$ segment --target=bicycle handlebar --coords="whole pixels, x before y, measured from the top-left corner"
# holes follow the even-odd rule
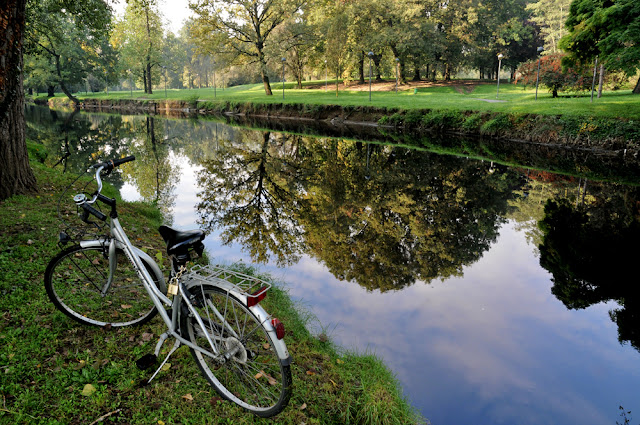
[[[107,217],[106,215],[91,206],[85,202],[79,206],[85,210],[83,214],[82,219],[83,221],[87,222],[88,218],[88,214],[92,214],[93,215],[97,218],[103,221],[105,221]]]
[[[96,169],[102,167],[106,172],[110,172],[114,168],[124,163],[129,162],[135,160],[135,156],[131,155],[124,158],[120,158],[116,159],[108,160],[104,162],[98,163],[91,167]]]
[[[116,167],[124,163],[135,160],[135,156],[131,155],[123,158],[118,158],[97,163],[90,167],[91,168],[96,169],[95,178],[98,187],[92,196],[91,200],[76,201],[76,203],[83,208],[89,213],[104,221],[107,217],[105,215],[89,206],[96,202],[102,191],[102,181],[99,174],[104,170],[108,174]],[[85,208],[85,204],[88,208]]]

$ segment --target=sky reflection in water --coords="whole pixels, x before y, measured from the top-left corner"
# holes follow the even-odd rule
[[[527,242],[523,231],[516,230],[514,222],[510,221],[500,227],[498,239],[478,262],[464,268],[464,277],[411,285],[400,291],[370,292],[358,285],[337,280],[323,265],[304,255],[298,263],[284,269],[269,265],[263,267],[275,277],[286,282],[291,295],[310,309],[337,343],[350,349],[372,352],[382,357],[396,374],[411,402],[434,424],[570,424],[614,424],[618,419],[618,405],[639,413],[637,389],[640,378],[638,352],[617,342],[617,326],[608,317],[608,311],[617,306],[615,302],[601,303],[582,310],[568,310],[550,291],[552,275],[541,267],[533,246]],[[174,227],[191,228],[198,218],[194,207],[198,202],[195,173],[201,168],[192,166],[186,158],[171,155],[172,162],[179,167],[181,178],[176,187],[177,200],[173,209]],[[252,261],[238,245],[223,246],[214,232],[205,241],[210,256],[221,262]],[[121,190],[124,198],[137,197],[135,188],[126,183]]]

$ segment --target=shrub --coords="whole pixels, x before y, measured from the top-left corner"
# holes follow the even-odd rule
[[[592,75],[591,68],[577,63],[569,67],[563,59],[568,55],[564,54],[554,54],[552,55],[544,56],[540,58],[539,82],[550,90],[553,98],[558,97],[558,92],[564,90],[582,91],[591,89]],[[523,63],[518,69],[516,82],[521,80],[526,84],[530,84],[535,85],[536,79],[538,75],[538,60]]]
[[[430,128],[444,129],[445,128],[459,128],[465,121],[465,117],[458,111],[441,110],[439,111],[435,110],[421,118],[424,125]]]
[[[496,134],[501,131],[506,130],[512,127],[511,120],[507,114],[498,114],[498,115],[484,123],[481,128],[481,133],[486,134]]]
[[[478,113],[467,116],[461,126],[464,131],[471,132],[476,131],[480,126],[482,124],[483,114]]]

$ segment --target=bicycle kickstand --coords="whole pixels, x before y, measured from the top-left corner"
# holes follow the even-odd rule
[[[156,345],[154,354],[148,354],[142,357],[136,361],[137,366],[141,369],[146,369],[155,363],[160,353],[161,348],[164,343],[169,336],[166,332],[161,335],[157,344]],[[181,342],[176,338],[173,346],[163,361],[154,373],[147,382],[147,384],[151,382],[160,371],[167,362],[171,355],[181,346]]]

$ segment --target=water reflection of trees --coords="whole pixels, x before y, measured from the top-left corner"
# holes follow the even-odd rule
[[[591,182],[587,202],[570,202],[566,200],[551,200],[545,205],[544,219],[539,223],[544,235],[540,249],[540,264],[553,274],[552,293],[570,309],[582,309],[604,301],[615,300],[620,307],[610,311],[610,317],[618,325],[618,336],[621,343],[628,342],[640,352],[640,300],[635,289],[637,278],[636,264],[638,253],[637,245],[640,238],[640,188],[609,185],[605,187]]]
[[[296,220],[299,207],[296,197],[293,193],[297,175],[296,158],[296,147],[287,143],[287,137],[272,138],[271,133],[249,132],[242,132],[244,139],[239,143],[229,140],[219,140],[221,147],[216,156],[203,162],[203,170],[199,172],[198,181],[201,191],[198,195],[201,200],[197,207],[200,215],[200,225],[209,230],[218,227],[223,229],[221,236],[224,243],[239,242],[248,250],[255,261],[266,262],[272,253],[277,263],[282,265],[291,264],[298,260],[301,250],[301,230]]]
[[[324,263],[339,279],[352,280],[369,289],[399,289],[416,281],[460,275],[463,267],[476,261],[495,239],[514,187],[521,183],[516,173],[481,162],[391,147],[336,140],[244,132],[244,143],[225,142],[215,159],[206,162],[199,177],[200,197],[199,211],[201,224],[210,229],[220,226],[224,243],[240,242],[251,254],[254,261],[266,261],[272,253],[280,264],[292,264],[304,250]]]
[[[163,135],[162,121],[158,121],[153,117],[147,116],[142,119],[135,119],[130,122],[130,133],[127,153],[135,155],[137,160],[122,168],[127,180],[136,186],[142,199],[153,203],[159,207],[166,221],[170,221],[172,208],[175,203],[175,187],[179,177],[179,171],[176,165],[169,158],[171,149],[169,144]]]
[[[109,183],[121,189],[124,179],[136,186],[143,200],[153,202],[161,209],[167,219],[171,218],[169,212],[175,200],[174,188],[179,176],[177,168],[169,159],[171,148],[167,140],[166,134],[168,121],[147,116],[127,117],[118,115],[96,114],[85,115],[74,112],[57,111],[39,107],[28,107],[26,112],[28,137],[43,144],[47,150],[49,166],[63,167],[68,172],[79,173],[87,169],[87,166],[100,159],[120,155],[135,155],[137,160],[120,168],[109,178]],[[172,132],[183,134],[178,128]]]
[[[495,239],[514,186],[518,184],[517,175],[503,168],[491,168],[490,164],[465,159],[391,147],[329,140],[323,145],[305,145],[315,153],[306,156],[305,168],[316,170],[306,182],[307,201],[300,221],[306,232],[306,240],[312,254],[318,257],[339,279],[352,280],[369,289],[399,289],[418,280],[429,281],[433,279],[461,275],[463,266],[476,262]]]

